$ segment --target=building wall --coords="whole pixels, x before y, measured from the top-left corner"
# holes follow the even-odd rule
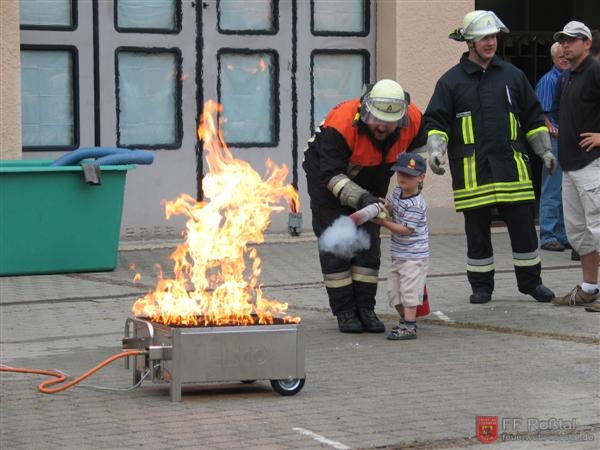
[[[412,101],[424,110],[439,76],[458,61],[459,56],[464,50],[464,45],[448,39],[447,34],[461,24],[463,15],[474,8],[474,0],[377,0],[377,78],[392,78],[398,80],[411,94]],[[3,55],[0,59],[1,81],[0,159],[18,159],[22,158],[21,145],[21,125],[19,43],[19,0],[1,0],[0,5],[1,34],[0,46]],[[428,172],[425,191],[430,208],[431,231],[435,233],[460,232],[463,228],[462,215],[455,213],[451,196],[451,186],[449,172],[441,177]]]
[[[19,0],[1,0],[0,5],[0,114],[0,160],[11,159],[21,159],[21,134],[20,73],[19,26]]]
[[[466,45],[449,39],[448,34],[461,25],[464,15],[475,8],[473,0],[379,0],[377,4],[377,78],[391,78],[396,80],[411,94],[411,99],[423,112],[426,108],[438,78],[459,60],[460,56],[466,49]],[[429,207],[430,231],[436,233],[463,232],[463,217],[454,211],[453,205],[450,174],[448,169],[445,175],[439,176],[427,171],[424,191]]]

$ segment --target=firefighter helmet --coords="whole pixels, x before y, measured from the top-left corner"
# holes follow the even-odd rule
[[[400,85],[395,81],[388,79],[383,79],[374,84],[369,93],[366,93],[363,99],[361,109],[361,120],[368,124],[372,124],[380,122],[387,123],[392,123],[400,121],[405,114],[408,104],[408,96]]]
[[[502,31],[502,32],[509,33],[508,29],[492,11],[478,10],[467,13],[464,17],[462,27],[449,34],[449,38],[459,41],[473,40],[477,41],[488,35],[494,35]]]

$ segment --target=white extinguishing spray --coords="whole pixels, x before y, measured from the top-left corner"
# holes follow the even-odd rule
[[[319,239],[319,247],[321,251],[329,252],[344,258],[351,258],[359,251],[370,248],[370,237],[364,229],[358,227],[362,224],[378,216],[383,210],[383,204],[373,203],[355,212],[349,216],[341,216],[334,221],[332,225],[325,230]]]
[[[382,205],[377,203],[373,203],[361,209],[356,211],[349,216],[352,220],[357,226],[362,224],[372,219],[377,217],[382,211]]]

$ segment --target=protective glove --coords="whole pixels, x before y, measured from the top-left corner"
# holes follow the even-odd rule
[[[381,204],[381,200],[370,193],[369,192],[365,192],[360,198],[358,204],[358,209],[361,209],[371,204]]]
[[[557,168],[558,164],[556,159],[551,151],[548,151],[541,156],[543,163],[550,175],[554,174]]]
[[[362,195],[359,202],[361,209],[369,205],[374,204],[379,208],[379,212],[376,217],[380,219],[389,220],[390,216],[389,212],[386,207],[384,203],[378,198],[367,192],[367,193]]]
[[[374,205],[378,208],[379,212],[377,213],[376,218],[387,220],[391,217],[385,205],[382,200],[378,198],[367,192],[360,197],[359,204],[359,209],[362,209],[370,205]]]
[[[389,212],[383,203],[372,203],[356,211],[349,216],[354,222],[357,226],[362,224],[370,220],[377,218],[377,219],[390,220]]]
[[[445,155],[447,151],[447,141],[443,136],[437,133],[433,133],[428,136],[427,141],[428,162],[431,169],[435,174],[442,175],[445,173],[445,168],[441,167],[445,164]]]
[[[541,158],[550,175],[554,174],[558,166],[556,159],[552,153],[550,138],[548,131],[543,129],[530,136],[528,136],[527,139],[532,149],[537,156]]]

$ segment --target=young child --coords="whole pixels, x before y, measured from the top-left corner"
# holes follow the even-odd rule
[[[427,220],[427,206],[421,190],[426,170],[426,162],[420,155],[411,153],[401,153],[391,170],[396,171],[397,187],[386,198],[386,205],[393,221],[378,219],[374,221],[392,232],[390,245],[391,251],[391,264],[388,282],[388,295],[390,303],[398,312],[400,316],[399,325],[393,328],[386,339],[395,340],[417,339],[416,316],[417,306],[421,304],[428,269],[429,247]]]

